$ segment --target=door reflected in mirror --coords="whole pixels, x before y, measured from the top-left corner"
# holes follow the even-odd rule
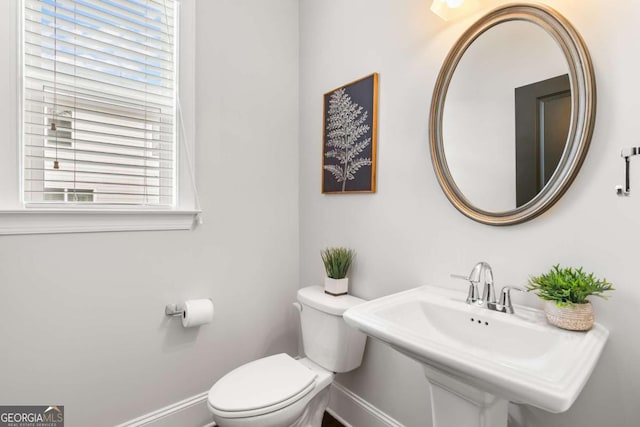
[[[451,175],[460,191],[472,204],[487,212],[511,211],[527,203],[539,194],[555,173],[566,146],[570,127],[572,102],[567,60],[557,41],[538,25],[519,20],[502,23],[483,32],[467,49],[455,69],[447,93],[443,114],[442,137],[444,152]]]
[[[515,134],[516,154],[516,207],[522,206],[534,198],[546,185],[551,179],[559,164],[567,143],[571,117],[571,94],[569,77],[567,74],[544,80],[521,87],[515,89],[515,116],[516,130]]]

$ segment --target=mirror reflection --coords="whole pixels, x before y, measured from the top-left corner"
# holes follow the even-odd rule
[[[510,211],[529,202],[543,189],[556,170],[566,145],[571,121],[571,94],[567,62],[562,50],[553,38],[540,26],[524,21],[509,21],[493,27],[481,34],[470,46],[457,65],[447,92],[443,115],[442,137],[445,157],[452,177],[462,193],[472,204],[485,211],[494,212]]]

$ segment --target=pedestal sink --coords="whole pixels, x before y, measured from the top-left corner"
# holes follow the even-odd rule
[[[570,408],[582,390],[599,358],[608,337],[608,330],[597,322],[589,332],[574,332],[562,330],[547,324],[542,311],[517,305],[513,315],[488,310],[465,302],[466,294],[453,290],[429,286],[424,286],[370,301],[347,310],[343,315],[347,323],[368,335],[384,342],[408,356],[422,363],[431,391],[434,427],[506,427],[508,402],[529,404],[553,413],[563,412]]]

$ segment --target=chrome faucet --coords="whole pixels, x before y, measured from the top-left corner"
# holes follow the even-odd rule
[[[485,262],[479,262],[473,269],[470,275],[470,280],[474,280],[478,285],[482,282],[483,286],[482,296],[481,299],[477,301],[479,305],[495,304],[496,302],[492,270],[489,264]]]
[[[485,262],[479,262],[474,267],[468,277],[467,276],[451,274],[452,277],[467,280],[469,283],[469,288],[466,303],[484,307],[490,310],[513,314],[514,310],[512,305],[510,291],[513,290],[523,291],[523,289],[512,286],[506,286],[502,288],[499,301],[496,300],[493,273],[490,265]],[[483,287],[482,296],[478,297],[480,283]]]

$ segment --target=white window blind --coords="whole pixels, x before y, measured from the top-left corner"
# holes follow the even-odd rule
[[[24,0],[23,67],[24,76],[23,99],[23,152],[24,202],[33,204],[124,205],[171,207],[175,204],[176,162],[176,4],[176,0]]]

